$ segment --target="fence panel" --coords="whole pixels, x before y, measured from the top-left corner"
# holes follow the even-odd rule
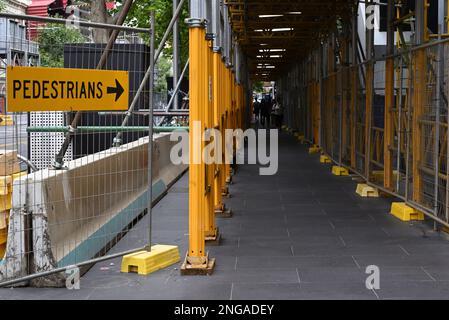
[[[162,196],[172,182],[184,171],[186,167],[172,165],[169,156],[171,143],[168,134],[157,134],[149,141],[149,113],[138,110],[149,110],[150,96],[149,83],[142,84],[151,62],[150,49],[146,43],[150,31],[120,30],[118,37],[105,56],[106,43],[94,43],[94,39],[108,39],[114,26],[68,27],[60,24],[29,21],[28,34],[22,34],[19,40],[12,33],[11,28],[18,28],[10,18],[1,18],[0,42],[2,65],[54,68],[98,69],[127,71],[129,75],[129,105],[135,100],[135,108],[130,111],[128,120],[125,124],[126,112],[99,110],[93,105],[92,111],[76,112],[51,111],[10,113],[6,101],[0,133],[0,174],[2,206],[0,210],[0,255],[3,259],[0,268],[0,283],[73,265],[81,264],[110,253],[112,246],[121,240],[119,248],[114,248],[113,253],[124,253],[141,250],[151,242],[148,223],[139,222],[148,210],[149,204]],[[51,276],[32,280],[33,285],[62,285],[65,281],[62,273]],[[63,158],[62,167],[55,161],[55,156],[61,149],[64,141],[70,132],[74,132]],[[0,77],[1,92],[4,96],[7,77],[3,67]],[[75,85],[69,98],[77,97],[82,88]],[[58,83],[59,87],[65,85],[68,93],[68,83]],[[104,65],[99,62],[106,57]],[[86,72],[86,82],[90,78]],[[143,90],[137,95],[139,87]]]

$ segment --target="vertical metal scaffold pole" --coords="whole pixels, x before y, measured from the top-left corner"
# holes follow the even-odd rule
[[[371,169],[371,142],[372,120],[372,116],[374,93],[374,64],[373,60],[374,56],[374,29],[365,27],[366,37],[366,77],[365,92],[366,96],[365,99],[366,103],[365,110],[365,162],[364,173],[367,181],[370,181]],[[371,4],[374,2],[372,0],[368,2]]]
[[[413,57],[413,109],[411,110],[412,114],[412,159],[412,170],[413,188],[412,193],[414,202],[421,203],[423,192],[423,176],[420,167],[422,160],[422,149],[423,145],[422,132],[422,127],[420,121],[424,113],[425,97],[426,92],[425,88],[426,78],[426,71],[427,67],[426,62],[426,49],[419,49],[412,53]],[[425,34],[424,17],[424,1],[416,1],[415,18],[416,22],[415,41],[415,45],[420,45],[424,43]]]
[[[154,89],[154,71],[155,65],[154,56],[155,52],[154,48],[155,44],[155,12],[152,10],[150,18],[151,26],[150,49],[150,65],[149,88],[149,114],[148,118],[149,125],[148,160],[148,203],[147,212],[149,216],[148,231],[148,251],[151,251],[152,241],[152,166],[153,144],[153,103],[154,99],[153,95]]]
[[[205,146],[201,139],[206,129],[205,124],[206,110],[209,106],[208,99],[209,93],[208,89],[207,68],[207,56],[208,44],[206,40],[205,0],[192,0],[190,3],[190,17],[187,22],[189,27],[189,59],[190,63],[189,74],[189,93],[190,97],[189,120],[189,221],[189,245],[187,254],[184,262],[181,267],[181,275],[208,275],[212,273],[215,265],[215,259],[210,259],[206,251],[205,244],[206,203],[205,202],[207,168],[202,156]]]
[[[390,57],[386,59],[385,76],[385,91],[384,130],[384,187],[389,190],[393,190],[393,171],[392,167],[393,165],[392,148],[394,144],[394,135],[393,110],[395,103],[395,99],[394,92],[395,88],[394,77],[394,57]],[[388,1],[387,16],[387,55],[392,55],[394,52],[394,30],[393,26],[394,14],[394,4],[393,0]],[[397,159],[400,159],[401,148],[399,139],[398,144]],[[400,137],[401,124],[399,121],[398,128],[398,137]],[[402,88],[400,88],[399,96],[401,101],[402,93]],[[398,189],[399,180],[398,179],[396,189]],[[401,104],[395,108],[401,108]],[[399,112],[399,118],[401,117],[400,110]],[[398,175],[399,173],[399,167],[398,169]]]
[[[440,133],[441,129],[440,126],[442,105],[441,92],[442,87],[444,86],[442,78],[444,74],[444,68],[442,68],[443,58],[444,54],[443,51],[443,47],[440,43],[437,47],[437,51],[436,90],[436,111],[435,126],[434,157],[435,176],[434,177],[434,213],[438,218],[439,198],[439,185],[440,177],[439,179],[440,169]],[[441,35],[444,29],[443,24],[439,24],[439,31],[438,40],[441,40]],[[435,227],[437,227],[436,222],[435,223]]]
[[[352,21],[352,49],[352,55],[351,78],[351,95],[350,118],[350,123],[351,127],[350,132],[350,141],[351,145],[350,150],[350,163],[352,168],[356,168],[356,117],[357,93],[358,71],[358,63],[357,59],[358,53],[357,43],[358,37],[358,33],[357,29],[358,23],[357,9],[354,9]]]
[[[177,85],[179,77],[179,24],[177,19],[173,26],[173,89],[175,89],[175,85]],[[172,96],[174,100],[173,103],[173,108],[176,110],[180,109],[179,108],[178,94],[178,90],[174,90]],[[178,0],[173,0],[173,15],[175,15],[178,4]]]

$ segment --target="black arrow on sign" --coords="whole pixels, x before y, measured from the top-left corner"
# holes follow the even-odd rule
[[[124,91],[123,87],[121,85],[117,79],[115,80],[116,86],[117,87],[107,87],[107,94],[115,94],[115,101],[116,101],[120,98]]]

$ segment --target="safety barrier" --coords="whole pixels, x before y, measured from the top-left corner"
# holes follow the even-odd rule
[[[71,265],[94,258],[111,243],[127,232],[131,223],[142,214],[148,200],[147,184],[148,154],[148,138],[146,137],[125,145],[67,162],[65,170],[44,169],[19,178],[14,183],[12,190],[12,209],[9,216],[9,227],[6,253],[0,266],[0,281],[23,276],[29,273],[28,264],[33,264],[33,271],[37,273],[47,271],[53,268]],[[152,197],[153,201],[163,196],[169,186],[187,169],[187,165],[173,165],[169,157],[171,148],[175,142],[170,141],[170,134],[162,134],[154,137],[153,152],[153,190]],[[58,277],[51,279],[45,279],[45,285],[57,285]],[[28,237],[32,237],[32,247],[27,247],[25,242]],[[32,215],[29,227],[26,224],[28,215]]]
[[[0,188],[9,206],[0,223],[0,239],[5,247],[0,265],[0,286],[27,284],[35,286],[61,286],[65,281],[67,270],[89,266],[96,262],[122,256],[143,250],[150,251],[152,244],[152,223],[136,224],[147,213],[151,222],[151,206],[186,169],[186,165],[173,165],[169,159],[172,144],[167,133],[180,128],[174,119],[185,119],[188,114],[184,111],[170,117],[166,111],[157,115],[154,109],[164,109],[155,98],[154,85],[154,66],[162,54],[174,23],[178,19],[186,1],[181,0],[164,35],[155,47],[155,20],[152,14],[151,29],[122,26],[133,2],[126,0],[116,15],[115,24],[97,23],[83,20],[75,14],[68,20],[56,18],[0,13],[0,47],[4,55],[4,63],[0,70],[0,87],[7,95],[13,91],[7,84],[7,77],[23,89],[17,96],[9,94],[6,100],[0,138],[0,155],[7,150],[15,150],[25,176],[16,178],[11,171]],[[25,32],[18,38],[11,36],[11,31],[19,24]],[[112,254],[107,252],[121,239],[119,252]],[[21,42],[20,50],[10,50],[13,41]],[[158,116],[168,120],[162,125]],[[26,95],[31,92],[34,97],[30,100]],[[4,165],[0,162],[0,172]]]

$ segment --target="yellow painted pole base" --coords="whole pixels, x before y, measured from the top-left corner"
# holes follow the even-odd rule
[[[221,239],[221,235],[217,226],[212,234],[205,234],[205,241],[207,245],[212,246],[219,246],[220,244]]]
[[[421,212],[401,202],[393,202],[391,207],[390,214],[391,214],[402,221],[406,222],[411,221],[423,221],[424,219],[424,214]]]
[[[167,267],[180,261],[180,257],[179,250],[177,246],[162,245],[155,245],[151,247],[151,251],[142,251],[127,255],[123,257],[121,267],[121,272],[126,273],[137,273],[140,275],[147,275],[154,272]]]
[[[215,267],[215,258],[209,258],[209,257],[208,253],[205,258],[205,262],[202,264],[194,264],[190,263],[187,253],[185,259],[180,269],[180,273],[182,276],[193,275],[212,275]]]
[[[321,148],[317,145],[313,145],[315,146],[310,147],[308,151],[310,155],[311,154],[321,153],[319,152],[321,152]]]
[[[349,175],[349,171],[346,168],[337,166],[333,166],[332,169],[332,174],[336,176],[347,176]]]
[[[320,158],[320,163],[326,164],[331,163],[332,163],[331,159],[327,156],[325,155],[321,155]]]
[[[380,196],[379,195],[378,189],[372,187],[367,184],[362,183],[357,185],[356,193],[360,196],[363,197],[372,197],[376,198]]]
[[[215,208],[215,216],[221,218],[231,218],[233,215],[233,213],[231,209],[225,208],[227,207],[223,204],[221,207]]]
[[[227,186],[223,187],[222,188],[222,196],[228,198],[232,197],[231,196],[229,191],[229,187]]]

